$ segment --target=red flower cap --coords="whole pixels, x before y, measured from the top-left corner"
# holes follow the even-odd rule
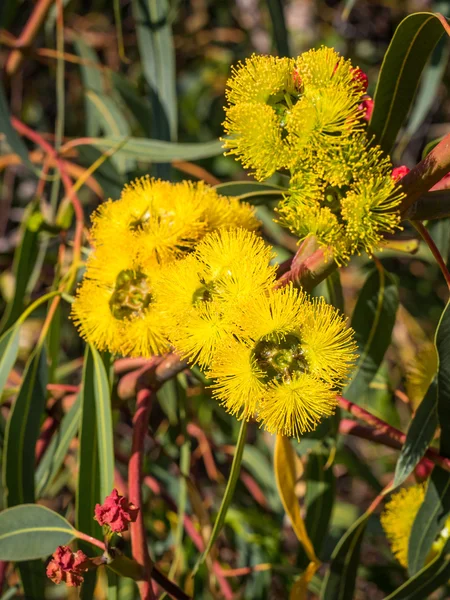
[[[360,84],[363,91],[366,92],[368,87],[368,77],[366,73],[362,71],[359,67],[353,69],[353,79]]]
[[[358,108],[362,111],[363,111],[363,118],[368,122],[370,121],[373,111],[374,106],[374,102],[373,99],[368,96],[366,96]]]
[[[139,508],[135,507],[132,503],[129,503],[128,499],[118,493],[117,489],[113,489],[112,493],[106,498],[104,504],[97,504],[95,508],[95,518],[100,525],[108,525],[113,532],[120,533],[126,531],[130,522],[135,522],[139,512]]]
[[[297,89],[301,89],[302,85],[302,79],[297,69],[294,69],[293,73],[292,73],[294,84]]]
[[[59,546],[53,554],[50,562],[48,563],[46,571],[47,577],[52,580],[55,584],[59,584],[63,581],[69,586],[76,587],[80,586],[84,580],[83,573],[88,570],[88,566],[90,559],[80,550],[74,553],[68,546]]]
[[[403,165],[400,166],[395,168],[394,168],[392,172],[391,177],[394,182],[397,182],[403,178],[406,174],[410,172],[410,170],[407,166]]]

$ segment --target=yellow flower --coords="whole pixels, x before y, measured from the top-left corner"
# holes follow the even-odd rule
[[[288,145],[283,141],[279,118],[271,106],[263,104],[241,103],[226,110],[226,120],[223,124],[225,132],[229,136],[224,141],[224,148],[228,150],[227,154],[236,156],[242,163],[244,167],[250,169],[256,178],[260,180],[268,178],[277,170],[287,167],[289,162]]]
[[[139,248],[141,263],[149,267],[153,265],[165,264],[191,250],[205,234],[217,228],[239,226],[251,230],[256,230],[259,226],[253,207],[245,203],[240,203],[237,198],[220,196],[215,189],[201,182],[195,183],[185,181],[174,184],[169,182],[143,177],[124,187],[120,200],[104,202],[93,215],[92,239],[96,247],[115,248],[117,252],[130,246]]]
[[[221,229],[206,236],[198,245],[193,254],[167,267],[155,287],[155,299],[170,340],[180,354],[203,366],[209,364],[212,355],[219,341],[235,331],[234,316],[240,305],[273,286],[275,279],[275,268],[268,265],[272,255],[272,251],[261,238],[251,232],[236,227],[236,229]]]
[[[336,405],[336,393],[341,387],[355,359],[355,347],[352,330],[346,329],[344,320],[335,309],[321,301],[310,301],[305,294],[289,286],[254,298],[243,306],[236,319],[238,339],[226,339],[214,355],[209,375],[216,380],[213,386],[214,395],[225,405],[226,409],[241,418],[249,418],[256,413],[268,431],[299,437],[302,433],[314,429],[322,416],[328,416],[333,413]]]
[[[338,264],[345,264],[353,254],[365,251],[370,255],[379,248],[386,233],[391,233],[399,228],[400,218],[399,207],[403,194],[391,177],[392,166],[389,160],[383,156],[379,147],[370,147],[366,135],[362,132],[349,140],[334,152],[330,151],[319,153],[321,159],[314,163],[307,162],[292,178],[290,192],[279,205],[280,223],[286,226],[302,240],[310,234],[315,235],[320,245],[329,252],[332,250],[334,258]]]
[[[391,547],[392,552],[401,565],[407,568],[408,564],[408,547],[409,539],[413,523],[425,496],[425,486],[421,484],[405,488],[394,494],[386,505],[381,517],[381,523]]]
[[[119,200],[106,202],[100,205],[93,217],[91,233],[95,247],[116,248],[119,252],[123,246],[139,246],[142,262],[149,266],[163,263],[179,256],[187,249],[191,249],[207,230],[207,224],[204,218],[203,186],[198,186],[187,181],[177,184],[145,177],[133,182],[125,187]]]
[[[206,221],[208,233],[221,228],[234,228],[239,227],[251,231],[255,231],[260,228],[261,222],[257,219],[255,208],[248,203],[239,201],[237,197],[223,196],[219,195],[214,188],[209,188],[209,193],[207,197],[205,195],[204,206],[204,217]]]
[[[133,254],[122,252],[116,253],[108,252],[102,247],[90,258],[84,279],[78,289],[71,316],[81,336],[101,350],[108,350],[113,353],[129,356],[149,356],[167,351],[168,344],[163,332],[160,316],[155,308],[153,299],[155,271],[142,266]]]
[[[363,128],[364,124],[359,106],[365,93],[360,81],[354,74],[350,61],[346,61],[330,48],[322,48],[302,54],[297,60],[267,56],[253,56],[233,69],[226,94],[229,105],[226,109],[225,132],[229,135],[224,141],[224,147],[237,157],[245,167],[253,170],[257,179],[267,178],[276,170],[290,168],[293,172],[308,159],[315,160],[317,152],[327,150],[345,143],[349,137]]]

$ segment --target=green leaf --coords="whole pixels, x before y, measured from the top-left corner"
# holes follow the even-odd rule
[[[437,409],[439,424],[441,430],[440,437],[440,454],[446,457],[450,457],[450,301],[446,306],[443,312],[436,331],[435,342],[438,354],[438,368],[437,381],[438,385],[437,396]]]
[[[327,464],[329,453],[324,446],[318,451],[309,454],[305,475],[305,479],[307,484],[305,500],[306,508],[306,514],[305,523],[307,531],[316,553],[320,555],[321,550],[327,534],[334,503],[335,493],[335,480],[332,467]]]
[[[0,512],[0,560],[9,561],[25,561],[47,557],[54,552],[57,546],[69,544],[75,538],[75,530],[64,518],[55,512],[43,506],[32,504],[23,504]]]
[[[385,600],[399,600],[403,599],[412,600],[422,600],[430,597],[431,594],[441,586],[446,584],[450,578],[450,561],[448,553],[450,549],[450,542],[447,542],[441,554],[436,557],[416,574],[401,585],[395,591],[385,598]]]
[[[64,462],[69,447],[78,430],[80,421],[81,411],[81,406],[80,397],[78,396],[72,407],[63,418],[58,431],[54,434],[38,466],[35,477],[36,485],[36,496],[39,497],[45,494],[46,487],[51,484]]]
[[[393,485],[395,487],[401,485],[412,472],[424,455],[432,440],[438,425],[437,404],[437,381],[435,377],[432,381],[426,394],[419,406],[410,424],[407,432],[405,444],[403,446],[397,462],[396,467]]]
[[[20,327],[16,326],[7,330],[0,338],[0,398],[6,383],[10,372],[14,365],[17,358],[19,347]]]
[[[94,537],[101,536],[101,527],[93,518],[96,503],[100,503],[104,500],[100,497],[99,480],[98,446],[97,435],[96,408],[94,377],[94,366],[92,354],[89,346],[86,346],[83,369],[81,400],[81,420],[79,436],[78,469],[78,477],[76,503],[76,525],[78,529]]]
[[[37,202],[33,202],[29,207],[21,227],[21,241],[14,254],[13,271],[15,282],[14,294],[6,310],[0,323],[0,332],[6,331],[17,319],[23,311],[27,302],[30,291],[30,282],[38,255],[39,247],[39,229],[42,223],[43,219]]]
[[[450,473],[437,466],[435,466],[430,477],[426,491],[424,501],[419,510],[414,521],[410,536],[408,548],[408,569],[410,574],[414,575],[423,567],[428,556],[432,545],[440,531],[444,528],[448,514],[450,511]]]
[[[391,41],[383,61],[374,97],[374,109],[369,126],[370,133],[375,134],[376,142],[389,154],[394,144],[398,133],[409,111],[416,92],[421,74],[428,59],[448,26],[444,18],[440,15],[424,12],[408,15],[398,26]]]
[[[80,36],[75,36],[73,42],[76,53],[85,61],[80,66],[81,78],[85,94],[86,134],[90,137],[94,137],[98,135],[100,131],[100,123],[97,117],[97,112],[94,106],[86,95],[86,91],[90,90],[99,94],[103,93],[102,73],[101,66],[96,53],[88,44],[86,44]]]
[[[448,63],[450,46],[446,37],[441,37],[433,51],[431,57],[429,64],[425,67],[421,80],[420,87],[406,127],[403,133],[396,153],[400,159],[401,154],[427,117],[436,101],[441,83]]]
[[[399,301],[397,286],[394,279],[381,267],[372,272],[368,277],[360,294],[352,318],[351,325],[355,332],[355,336],[358,346],[359,357],[350,382],[344,390],[343,395],[353,402],[358,402],[360,397],[365,391],[377,373],[390,342]]]
[[[92,107],[93,111],[100,126],[106,137],[108,136],[126,139],[130,136],[130,129],[128,124],[120,109],[111,97],[104,94],[99,94],[92,90],[86,90],[85,94]],[[115,152],[110,159],[116,166],[120,174],[126,171],[134,168],[135,164],[134,160],[126,159],[120,152]]]
[[[177,109],[175,59],[175,54],[171,28],[169,20],[169,5],[167,0],[133,0],[133,11],[135,18],[138,43],[144,75],[149,87],[152,110],[152,125],[153,137],[159,140],[177,140]]]
[[[41,416],[44,409],[46,400],[47,366],[44,349],[39,347],[31,356],[26,366],[21,386],[16,400],[8,418],[5,436],[5,447],[3,461],[3,483],[5,492],[5,505],[10,507],[27,502],[34,502],[35,498],[34,484],[35,462],[35,447],[39,432]]]
[[[239,477],[242,458],[245,446],[246,437],[248,422],[244,419],[241,424],[230,473],[225,492],[221,505],[214,524],[213,529],[205,549],[199,558],[192,572],[192,577],[196,572],[206,559],[223,527],[228,509],[233,497],[237,481]]]
[[[36,169],[29,159],[27,147],[21,138],[14,129],[11,123],[11,119],[7,100],[2,82],[0,80],[0,133],[4,134],[8,144],[11,148],[21,159],[25,166],[26,166],[34,173],[36,173]]]
[[[101,356],[91,344],[89,348],[92,357],[93,365],[94,390],[96,413],[99,464],[100,472],[100,496],[102,500],[111,493],[114,486],[114,460],[113,429],[111,405],[111,396],[108,375]]]
[[[288,31],[287,30],[284,13],[284,6],[282,0],[267,0],[270,15],[272,23],[274,41],[278,56],[287,57],[291,56]]]
[[[147,98],[144,98],[140,96],[136,87],[125,77],[115,72],[111,72],[111,83],[120,95],[122,99],[136,120],[138,124],[142,129],[147,138],[152,138],[151,121],[151,105]]]
[[[242,201],[250,197],[257,196],[264,192],[273,192],[274,195],[281,195],[288,191],[284,188],[273,184],[248,181],[244,181],[240,182],[227,182],[218,184],[214,186],[217,192],[222,195],[239,197]]]
[[[358,519],[354,523],[341,538],[333,551],[330,565],[326,573],[321,590],[320,600],[353,600],[356,576],[360,559],[360,552],[362,542],[368,519],[371,513],[366,512]]]
[[[125,143],[116,151],[115,155],[138,159],[141,162],[163,163],[178,160],[187,160],[191,161],[216,156],[222,153],[222,143],[218,140],[202,143],[176,143],[133,137],[127,138],[111,136],[100,138],[93,138],[89,139],[89,145],[105,150],[117,147],[121,142]]]
[[[90,347],[86,346],[83,366],[82,387],[80,398],[80,406],[81,412],[80,421],[78,461],[78,476],[75,512],[75,520],[78,530],[98,539],[102,539],[102,529],[98,522],[94,520],[95,508],[96,504],[104,502],[100,492],[99,459],[97,425],[94,362]],[[83,587],[83,600],[91,600],[94,596],[96,577],[95,572],[89,572],[85,578],[85,583]],[[85,542],[80,540],[77,545],[87,554],[92,554],[93,550],[91,546]]]

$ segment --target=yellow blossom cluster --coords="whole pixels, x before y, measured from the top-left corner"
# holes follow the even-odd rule
[[[408,488],[404,488],[394,494],[386,506],[381,516],[381,523],[391,547],[392,552],[401,565],[406,568],[408,567],[408,552],[409,540],[414,521],[421,505],[425,499],[426,484],[417,484]],[[446,523],[444,528],[437,537],[432,546],[426,562],[431,561],[442,549],[449,536],[450,524],[450,517]]]
[[[370,254],[379,247],[386,233],[392,233],[399,225],[400,217],[398,208],[402,198],[401,190],[391,176],[392,164],[379,147],[372,145],[367,133],[363,104],[366,90],[365,75],[331,48],[324,47],[301,54],[297,59],[253,56],[234,68],[228,84],[224,145],[229,154],[235,155],[245,167],[251,169],[258,180],[266,179],[276,171],[290,172],[290,186],[278,209],[280,223],[290,229],[301,240],[313,234],[324,251],[339,264],[345,264],[353,254],[365,251]]]
[[[315,428],[320,419],[333,413],[338,394],[354,362],[355,341],[343,318],[333,307],[292,288],[275,289],[276,269],[272,264],[273,250],[258,233],[259,223],[251,206],[235,198],[223,197],[208,185],[185,182],[176,184],[145,178],[126,186],[120,199],[102,204],[93,217],[91,236],[93,248],[73,306],[73,319],[83,337],[100,349],[127,356],[149,356],[173,350],[192,363],[197,363],[213,381],[213,393],[229,412],[241,419],[256,418],[270,432],[297,436]]]

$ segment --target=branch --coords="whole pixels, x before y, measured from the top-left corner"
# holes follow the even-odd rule
[[[383,444],[396,449],[401,449],[406,441],[406,435],[402,432],[379,418],[373,415],[363,408],[342,397],[338,396],[337,399],[340,407],[356,417],[370,425],[373,429],[357,427],[350,427],[345,419],[342,433],[348,433],[372,441]],[[440,456],[437,451],[432,448],[428,448],[423,456],[450,473],[450,459]]]
[[[401,180],[401,186],[406,195],[402,202],[400,210],[404,216],[410,207],[415,203],[450,171],[450,134],[447,134],[439,144],[417,165]]]

